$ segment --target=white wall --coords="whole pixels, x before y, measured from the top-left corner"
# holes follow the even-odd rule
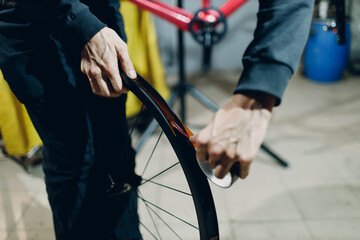
[[[212,70],[226,70],[241,69],[242,67],[241,58],[247,46],[252,39],[254,29],[256,25],[256,14],[258,7],[258,0],[250,0],[228,18],[228,31],[225,37],[217,44],[213,47],[212,60]],[[177,55],[177,31],[176,27],[161,19],[155,16],[154,19],[158,35],[158,42],[163,62],[166,68],[167,73],[176,73],[178,68]],[[202,58],[202,46],[193,39],[190,33],[187,32],[184,34],[185,38],[186,73],[201,72]],[[183,0],[184,9],[194,12],[201,6],[201,0]],[[212,0],[213,7],[219,7],[226,0]],[[174,5],[178,4],[173,0],[163,0],[161,1]]]

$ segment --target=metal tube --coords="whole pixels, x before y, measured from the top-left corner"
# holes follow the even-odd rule
[[[135,4],[141,8],[147,10],[160,17],[172,23],[177,26],[177,27],[183,31],[187,31],[188,29],[188,25],[193,18],[193,14],[178,7],[173,6],[153,0],[152,1],[144,0],[128,0],[131,2]]]
[[[226,17],[227,17],[233,13],[235,11],[241,6],[249,0],[230,0],[226,2],[225,2],[219,9],[222,14]]]

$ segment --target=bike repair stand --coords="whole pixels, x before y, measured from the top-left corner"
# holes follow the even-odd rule
[[[195,13],[193,21],[189,25],[191,34],[192,34],[196,41],[203,45],[204,49],[203,58],[203,70],[208,71],[210,68],[211,51],[212,45],[220,41],[225,34],[227,29],[225,17],[217,9],[211,8],[205,8],[207,9],[202,9]],[[172,107],[176,100],[180,99],[180,115],[181,119],[185,124],[186,118],[186,106],[185,99],[186,93],[190,94],[197,100],[210,110],[216,112],[219,108],[215,103],[193,86],[186,81],[185,70],[185,53],[183,32],[178,28],[178,52],[179,70],[178,74],[179,80],[176,86],[172,90],[168,103]],[[138,142],[135,148],[137,152],[149,137],[150,137],[157,127],[157,122],[153,120],[145,131],[143,135]],[[271,150],[263,143],[260,148],[263,150],[277,161],[282,167],[288,167],[288,163],[281,158]],[[206,21],[204,17],[209,10],[211,14],[215,15],[215,20],[211,22]],[[182,0],[178,0],[176,5],[180,8],[183,8]],[[214,29],[220,25],[222,25],[220,32]]]

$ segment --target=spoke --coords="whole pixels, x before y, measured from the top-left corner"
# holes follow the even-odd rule
[[[145,202],[162,211],[173,217],[186,224],[198,230],[199,230],[199,228],[184,220],[179,217],[178,217],[175,215],[160,207],[150,202],[139,196],[140,199]]]
[[[151,210],[152,210],[144,200],[143,200],[142,195],[139,190],[138,193],[138,194],[142,196],[138,198],[141,198],[145,205],[149,215],[151,219],[155,229],[157,233],[160,238],[161,239],[162,239],[156,224],[154,219],[150,211]]]
[[[148,182],[162,174],[172,168],[179,164],[181,162],[178,162],[174,164],[162,171],[149,179],[140,184],[140,186]]]
[[[181,193],[185,195],[192,196],[192,195],[188,193],[181,190],[170,187],[156,182],[149,180],[143,179],[147,182],[149,182],[160,186],[174,191]]]
[[[174,230],[167,224],[165,220],[163,220],[161,216],[154,211],[150,206],[149,208],[164,224],[176,235],[179,239],[183,239],[174,231],[176,230]],[[142,201],[144,201],[144,203],[148,208],[148,205],[142,198]],[[139,193],[141,196],[143,195],[139,192]]]
[[[147,232],[153,236],[153,238],[157,240],[156,236],[140,221],[139,220],[140,225],[145,228]]]
[[[145,166],[141,174],[141,176],[143,176],[150,162],[150,160],[151,160],[156,148],[157,148],[157,146],[160,140],[163,133],[163,131],[161,131],[161,132],[153,149]]]

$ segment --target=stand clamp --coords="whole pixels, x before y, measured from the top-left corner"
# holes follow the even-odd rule
[[[189,24],[189,31],[195,40],[197,42],[202,45],[204,50],[203,55],[203,70],[208,71],[211,67],[211,52],[212,46],[220,41],[225,35],[227,31],[227,22],[225,17],[218,9],[214,8],[204,8],[199,10],[194,14],[194,18],[192,20]]]

